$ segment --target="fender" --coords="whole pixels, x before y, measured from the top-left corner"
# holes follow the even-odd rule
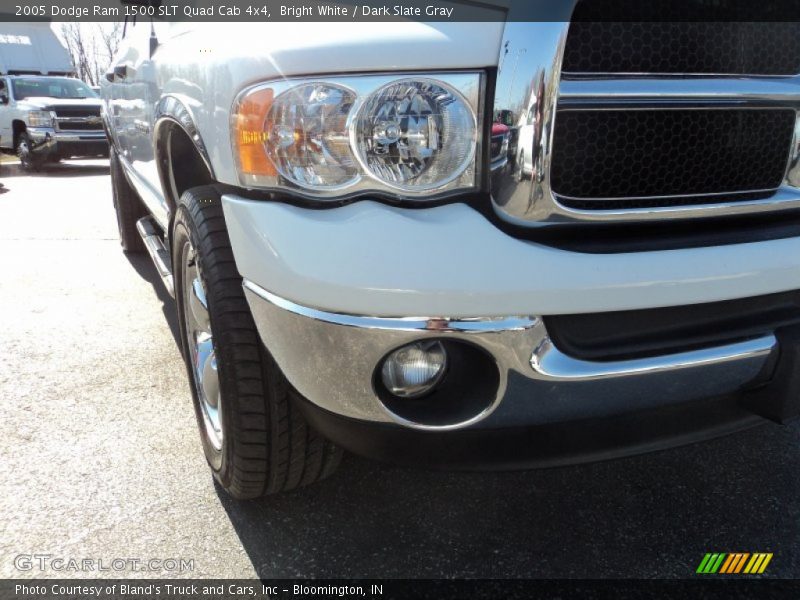
[[[154,154],[157,158],[158,169],[162,182],[162,188],[166,190],[170,189],[169,183],[166,178],[166,160],[168,156],[162,149],[161,145],[166,141],[164,137],[165,125],[171,123],[176,125],[187,134],[205,165],[212,179],[216,179],[207,148],[198,130],[194,116],[186,101],[176,94],[164,95],[156,106],[154,113],[154,127],[153,134]]]

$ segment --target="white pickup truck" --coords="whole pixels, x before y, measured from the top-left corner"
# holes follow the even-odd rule
[[[108,156],[108,144],[100,116],[101,102],[97,94],[86,84],[73,76],[73,67],[69,55],[47,22],[32,23],[0,22],[0,150],[17,154],[24,170],[37,170],[47,162],[56,162],[62,158]]]
[[[176,302],[185,361],[206,456],[217,481],[236,498],[253,497],[306,485],[332,473],[343,449],[395,462],[468,468],[548,466],[618,456],[687,443],[794,416],[800,401],[797,325],[800,321],[800,36],[797,23],[599,23],[514,20],[514,2],[506,23],[129,23],[128,34],[103,87],[104,117],[112,145],[111,169],[121,242],[125,252],[148,251]],[[677,35],[674,27],[692,27],[692,36]]]

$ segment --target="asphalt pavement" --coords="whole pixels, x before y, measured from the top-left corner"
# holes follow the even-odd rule
[[[244,504],[230,499],[214,485],[203,457],[177,342],[174,306],[146,257],[125,257],[118,245],[107,161],[73,161],[34,175],[23,174],[17,165],[0,164],[0,318],[0,446],[3,464],[0,480],[0,577],[79,577],[93,574],[30,568],[18,556],[39,555],[110,562],[116,559],[190,559],[194,570],[145,572],[126,568],[102,576],[283,577],[692,577],[705,552],[774,552],[766,576],[800,577],[800,427],[769,425],[693,446],[609,462],[537,471],[505,473],[449,473],[395,467],[347,456],[336,476],[311,488]]]

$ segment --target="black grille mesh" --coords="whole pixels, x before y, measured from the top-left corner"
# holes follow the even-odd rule
[[[57,106],[52,109],[58,117],[86,117],[95,116],[99,117],[101,113],[100,107],[63,107]]]
[[[783,180],[795,122],[795,111],[787,109],[698,109],[648,110],[609,110],[559,111],[556,117],[551,168],[552,187],[556,194],[576,198],[629,198],[663,196],[681,196],[744,192],[777,188]]]
[[[800,73],[800,22],[603,22],[575,21],[570,26],[562,67],[564,73],[666,73],[787,75]]]
[[[59,129],[65,131],[99,131],[103,129],[102,123],[97,123],[73,122],[65,121],[63,122],[59,122]]]

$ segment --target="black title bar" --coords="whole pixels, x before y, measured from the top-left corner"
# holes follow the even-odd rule
[[[323,580],[273,579],[252,580],[212,579],[56,579],[0,580],[0,596],[5,600],[325,600],[413,600],[419,598],[434,600],[468,599],[473,600],[555,599],[578,598],[582,599],[609,598],[616,600],[694,598],[729,600],[739,598],[796,598],[800,588],[798,581],[719,578],[715,579],[699,577],[692,580],[411,580]]]
[[[5,0],[0,21],[123,21],[127,19],[154,19],[166,21],[305,22],[443,21],[458,22],[499,21],[800,21],[800,3],[795,0],[577,0],[46,0],[42,2]]]

